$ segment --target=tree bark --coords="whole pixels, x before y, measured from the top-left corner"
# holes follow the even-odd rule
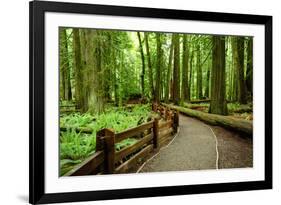
[[[191,54],[189,61],[189,63],[190,67],[189,65],[190,70],[189,75],[189,85],[188,89],[189,95],[189,100],[191,100],[192,96],[192,84],[194,81],[193,74],[192,76],[193,68],[193,62],[194,52],[192,49]]]
[[[239,79],[238,87],[238,91],[239,97],[238,99],[240,104],[247,104],[246,91],[245,79],[244,74],[244,37],[239,37],[237,40],[237,44],[238,54],[239,62],[238,73],[237,75]]]
[[[145,32],[144,35],[146,51],[148,66],[149,81],[150,85],[151,95],[152,100],[154,100],[155,94],[155,92],[153,80],[153,71],[152,67],[150,51],[149,46],[149,33],[147,32]]]
[[[80,40],[79,29],[75,28],[73,30],[73,42],[74,60],[75,79],[75,100],[78,108],[82,110],[83,112],[87,111],[85,109],[83,95],[83,78],[82,73],[83,73],[82,69],[81,56],[81,49]]]
[[[225,97],[225,41],[224,37],[218,36],[213,36],[213,42],[212,63],[212,69],[211,76],[212,74],[211,83],[211,100],[210,105],[209,112],[214,114],[227,115],[227,105]]]
[[[173,47],[174,45],[174,38],[172,34],[171,41],[169,57],[168,66],[167,70],[168,68],[166,79],[166,85],[165,89],[166,87],[165,94],[165,102],[168,102],[170,99],[170,91],[171,85],[170,87],[171,81],[171,77],[172,65],[174,49]]]
[[[248,40],[247,51],[247,63],[246,80],[246,84],[248,93],[251,100],[252,100],[253,94],[253,38],[251,37],[250,36]]]
[[[200,45],[197,45],[197,59],[196,57],[197,61],[196,65],[197,69],[197,99],[202,99],[202,73],[201,58],[201,50]]]
[[[174,53],[174,64],[173,81],[173,102],[177,105],[179,104],[180,98],[180,83],[179,79],[180,69],[179,54],[180,56],[179,39],[179,34],[172,34],[175,36]]]
[[[183,37],[183,48],[182,54],[182,84],[181,82],[182,88],[182,100],[184,101],[188,101],[190,100],[189,91],[189,87],[188,70],[188,52],[187,39],[187,35],[184,34]]]
[[[232,56],[232,65],[233,63],[232,72],[233,72],[232,79],[232,101],[237,101],[238,94],[237,77],[237,66],[238,68],[237,62],[238,64],[237,58],[237,54],[236,41],[236,37],[231,37]]]
[[[210,85],[209,87],[210,81],[210,68],[209,63],[208,63],[206,78],[206,85],[204,95],[205,98],[209,98],[209,93]]]
[[[101,50],[100,35],[99,31],[93,30],[88,28],[85,32],[86,36],[87,46],[85,46],[86,50],[85,51],[86,68],[89,73],[89,77],[88,86],[89,92],[86,110],[92,113],[99,113],[103,112],[104,108],[104,94],[102,80],[102,67],[101,69],[102,61]]]
[[[159,103],[160,101],[160,91],[161,87],[160,89],[161,73],[161,63],[162,59],[161,44],[161,38],[160,33],[156,33],[156,38],[157,54],[156,71],[156,78],[155,95],[155,101]]]
[[[72,95],[70,79],[70,69],[68,52],[68,46],[66,30],[65,28],[60,28],[60,41],[61,39],[60,46],[60,53],[61,51],[60,60],[61,77],[62,89],[62,93],[63,99],[68,101],[72,100]]]
[[[139,42],[139,47],[141,56],[142,64],[142,71],[140,76],[141,80],[141,87],[142,97],[144,97],[144,93],[145,87],[143,86],[145,86],[144,82],[145,68],[145,62],[143,49],[142,42],[140,34],[140,32],[137,32],[137,34]]]
[[[234,50],[233,54],[234,56],[236,73],[237,83],[238,102],[241,104],[245,104],[247,103],[246,94],[246,89],[244,75],[244,37],[233,37],[234,43]]]

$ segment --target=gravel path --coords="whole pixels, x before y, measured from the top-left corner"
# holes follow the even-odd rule
[[[216,169],[216,159],[217,155],[216,150],[216,142],[214,137],[209,127],[208,127],[202,122],[195,119],[180,115],[179,133],[172,143],[168,147],[161,150],[159,154],[146,163],[140,172],[149,172],[172,171],[196,170],[209,169]]]
[[[212,128],[217,137],[218,142],[219,160],[219,167],[220,169],[225,168],[240,168],[253,167],[253,142],[251,138],[244,136],[240,133],[233,132],[218,126],[212,126]]]

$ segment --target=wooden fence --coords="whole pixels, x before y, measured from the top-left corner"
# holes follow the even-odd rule
[[[63,176],[76,176],[98,174],[126,173],[131,169],[141,162],[153,151],[157,151],[162,146],[172,139],[172,136],[177,132],[179,123],[179,112],[158,104],[153,104],[152,107],[153,111],[158,112],[159,116],[150,121],[136,127],[128,129],[120,133],[116,133],[112,130],[107,128],[98,131],[96,137],[96,152],[81,163],[76,166]],[[115,144],[131,137],[137,137],[137,142],[118,151],[115,148]]]

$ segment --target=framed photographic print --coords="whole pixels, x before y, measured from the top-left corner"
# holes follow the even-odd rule
[[[129,198],[265,189],[272,189],[272,17],[268,16],[146,8],[34,1],[30,3],[30,200],[32,204]]]

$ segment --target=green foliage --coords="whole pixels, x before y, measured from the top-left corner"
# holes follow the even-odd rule
[[[229,112],[234,112],[234,111],[239,109],[241,105],[238,103],[228,103],[228,108]]]
[[[60,126],[70,128],[65,132],[61,132],[60,139],[60,159],[61,175],[65,174],[68,171],[76,164],[81,162],[81,161],[95,152],[96,140],[96,132],[104,128],[109,128],[113,129],[117,133],[136,126],[143,123],[147,121],[147,119],[151,114],[151,107],[148,103],[147,105],[139,105],[127,107],[108,107],[104,113],[98,115],[92,115],[88,113],[82,114],[77,113],[66,115],[60,117]],[[119,150],[125,147],[135,143],[138,139],[130,138],[122,141],[116,144],[116,150]],[[72,128],[76,127],[89,127],[93,129],[93,133],[91,135],[80,133],[76,133]]]
[[[84,127],[89,124],[94,120],[94,117],[91,115],[87,113],[82,115],[78,113],[73,113],[75,114],[65,115],[60,118],[60,126],[63,127]]]
[[[76,133],[75,131],[70,131],[70,130],[66,132],[61,132],[60,141],[60,158],[63,159],[67,159],[76,160],[87,157],[95,148],[96,142],[96,138],[91,135],[84,135],[80,133]]]

